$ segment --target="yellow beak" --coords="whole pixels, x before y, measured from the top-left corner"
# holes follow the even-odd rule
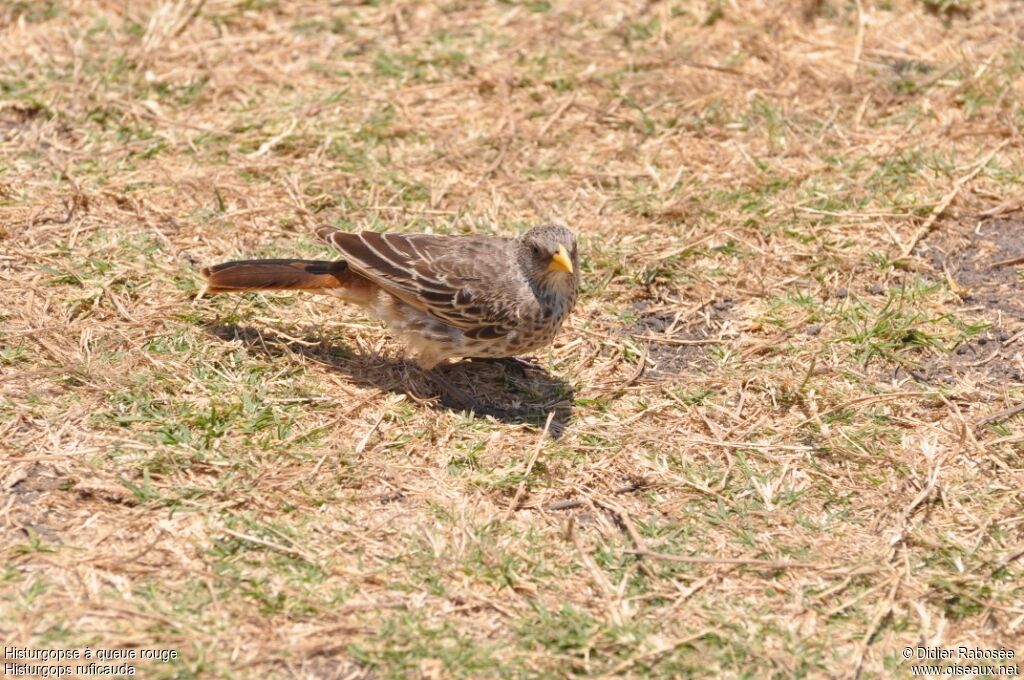
[[[569,254],[564,246],[559,243],[558,250],[552,257],[549,267],[550,270],[564,272],[569,274],[573,274],[573,266]]]

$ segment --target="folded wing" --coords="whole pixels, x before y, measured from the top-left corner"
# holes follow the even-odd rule
[[[496,339],[508,334],[517,322],[515,300],[501,294],[502,289],[508,289],[501,277],[507,277],[509,260],[515,253],[513,240],[494,237],[455,237],[425,234],[384,234],[373,232],[348,233],[322,227],[317,235],[338,249],[351,267],[400,299],[463,331],[469,338]]]

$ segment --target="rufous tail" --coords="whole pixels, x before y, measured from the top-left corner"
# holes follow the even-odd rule
[[[270,259],[226,262],[201,269],[206,281],[206,293],[218,293],[272,290],[309,290],[345,288],[365,281],[348,267],[345,261],[323,261],[292,259]]]

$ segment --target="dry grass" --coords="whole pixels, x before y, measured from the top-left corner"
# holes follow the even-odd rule
[[[548,675],[881,676],[906,675],[905,644],[1024,647],[1024,415],[1005,410],[1024,400],[1024,308],[1015,264],[992,266],[1022,254],[1024,5],[1016,1],[555,1],[340,3],[253,0],[43,1],[0,4],[0,425],[2,500],[0,637],[6,645],[176,648],[178,661],[141,667],[148,677],[419,677]],[[489,414],[467,414],[437,401],[376,325],[326,299],[275,294],[193,301],[197,264],[243,256],[324,256],[309,227],[512,233],[549,218],[569,224],[582,236],[586,290],[571,323],[537,368],[459,365],[452,378],[489,405]]]

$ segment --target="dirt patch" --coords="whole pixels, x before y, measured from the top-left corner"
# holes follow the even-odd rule
[[[1024,221],[995,220],[983,223],[973,231],[953,237],[941,244],[927,244],[925,251],[935,269],[943,276],[947,276],[960,287],[965,306],[976,310],[992,324],[985,332],[956,347],[952,353],[936,357],[923,363],[920,369],[908,372],[913,378],[926,383],[951,383],[965,378],[993,383],[1024,382],[1024,361],[1020,334],[1024,331],[1024,283],[1018,273],[1024,264],[1014,260],[1024,255]]]
[[[45,510],[44,502],[48,494],[63,489],[69,480],[52,467],[38,463],[31,463],[12,470],[5,481],[8,496],[12,508],[11,517],[13,521],[8,525],[5,540],[14,543],[21,542],[35,534],[47,542],[61,543],[60,531],[54,528],[51,513]]]
[[[9,486],[8,490],[14,504],[22,505],[35,503],[41,496],[49,492],[60,489],[67,483],[66,478],[60,476],[58,472],[52,468],[39,463],[34,463],[22,469],[16,470],[12,473],[8,482]]]
[[[982,305],[1002,317],[998,322],[1003,324],[1024,322],[1024,301],[1022,279],[1018,273],[1024,266],[1024,260],[1013,262],[1019,258],[1024,258],[1024,221],[996,220],[983,223],[966,237],[967,241],[963,248],[951,252],[933,248],[931,252],[932,262],[940,271],[945,269],[959,285],[966,289],[963,298],[966,303]]]
[[[27,129],[48,121],[50,117],[47,111],[41,104],[33,103],[19,103],[0,104],[0,141],[12,140]]]
[[[44,105],[36,102],[0,102],[0,144],[14,143],[25,144],[40,150],[45,151],[55,146],[64,147],[71,145],[75,140],[76,135],[67,123]],[[4,192],[0,188],[0,198]]]
[[[1010,383],[1024,383],[1024,364],[1021,359],[1020,339],[1004,330],[990,330],[971,340],[958,346],[952,353],[929,357],[917,369],[901,368],[896,371],[896,377],[908,376],[919,382],[932,385],[957,383],[964,380],[993,385],[1004,385]]]
[[[664,308],[652,309],[648,301],[641,301],[634,304],[634,309],[641,314],[630,330],[633,336],[650,343],[648,359],[651,365],[644,375],[649,380],[660,381],[674,378],[683,373],[708,368],[712,365],[708,353],[715,343],[714,339],[720,336],[725,323],[732,319],[735,301],[729,297],[709,302],[701,307],[687,320],[681,320],[678,311]]]

